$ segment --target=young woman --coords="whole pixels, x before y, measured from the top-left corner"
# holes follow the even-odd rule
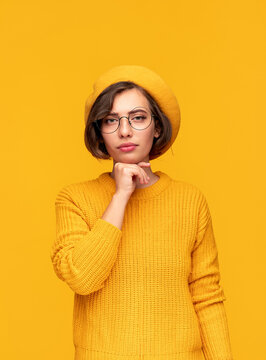
[[[150,161],[168,150],[176,138],[180,125],[180,114],[178,102],[170,87],[153,71],[142,66],[122,65],[108,70],[95,81],[93,91],[87,99],[85,109],[85,145],[96,159],[113,159],[113,171],[100,174],[97,178],[65,186],[58,193],[55,201],[56,215],[56,238],[51,251],[51,257],[55,272],[74,291],[73,338],[75,349],[75,360],[204,360],[233,360],[226,314],[223,301],[227,299],[220,284],[218,255],[209,208],[205,197],[198,187],[190,183],[173,179],[162,171],[152,172]]]

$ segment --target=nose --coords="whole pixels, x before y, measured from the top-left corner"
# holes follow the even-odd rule
[[[120,137],[121,136],[127,136],[132,135],[132,127],[131,127],[127,118],[127,117],[124,116],[120,118],[120,125],[118,129]]]

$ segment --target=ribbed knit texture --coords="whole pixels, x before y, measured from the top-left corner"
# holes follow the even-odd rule
[[[220,284],[218,255],[209,208],[204,194],[193,184],[173,179],[164,172],[158,171],[154,173],[160,177],[155,183],[145,188],[135,189],[126,206],[122,230],[101,218],[116,189],[115,180],[106,172],[101,174],[98,178],[64,186],[57,195],[55,203],[56,217],[56,238],[51,251],[51,258],[55,272],[74,292],[73,331],[73,339],[75,347],[75,360],[205,360],[233,360],[226,314],[223,301],[227,299]]]

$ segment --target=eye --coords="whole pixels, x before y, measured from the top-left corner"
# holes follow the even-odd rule
[[[110,124],[119,121],[117,119],[113,118],[106,118],[108,119],[104,119],[104,123]]]
[[[144,116],[138,115],[140,116],[136,116],[132,119],[134,120],[138,120],[137,121],[146,119],[146,117]]]

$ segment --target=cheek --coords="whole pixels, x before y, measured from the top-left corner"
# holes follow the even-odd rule
[[[144,140],[148,147],[149,146],[153,143],[154,134],[153,136],[154,132],[153,131],[149,131],[146,135]]]
[[[111,155],[117,150],[119,149],[115,149],[115,144],[117,144],[117,140],[115,141],[111,136],[107,138],[103,138],[103,139],[105,146],[106,149],[109,154],[110,155]]]
[[[106,148],[109,148],[110,147],[112,143],[112,139],[110,138],[104,138],[103,136],[103,140]]]

